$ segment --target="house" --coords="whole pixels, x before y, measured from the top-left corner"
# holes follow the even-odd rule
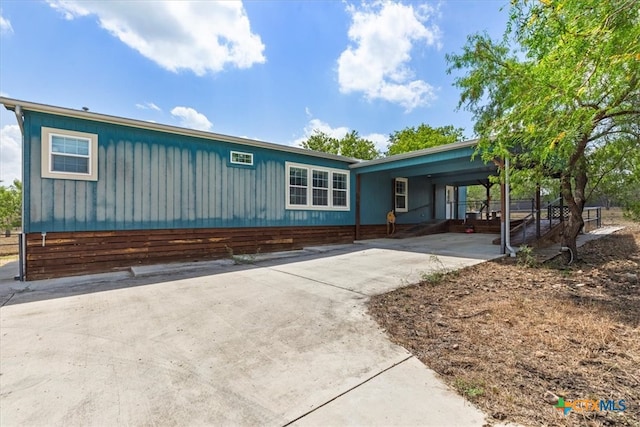
[[[234,254],[291,250],[310,245],[346,243],[386,235],[386,213],[395,209],[398,230],[440,219],[464,218],[465,187],[496,173],[496,166],[472,158],[476,141],[468,141],[370,161],[365,161],[259,141],[2,97],[0,103],[14,112],[23,136],[23,231],[21,245],[21,279],[30,280],[127,269],[134,265],[221,258]]]

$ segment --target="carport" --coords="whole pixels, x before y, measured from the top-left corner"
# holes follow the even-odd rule
[[[398,227],[406,229],[410,225],[435,223],[448,220],[465,220],[466,214],[467,186],[481,184],[486,185],[489,181],[489,177],[499,173],[497,164],[485,163],[478,156],[474,156],[477,140],[470,140],[374,160],[349,166],[356,175],[356,208],[355,215],[357,240],[373,237],[376,229],[380,234],[381,224],[390,210],[394,211]],[[501,215],[502,229],[504,229],[504,215]]]

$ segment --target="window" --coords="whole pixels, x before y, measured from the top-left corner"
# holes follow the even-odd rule
[[[312,204],[315,206],[328,206],[329,204],[328,191],[329,193],[329,172],[325,171],[313,170],[313,190],[312,188],[313,195]]]
[[[408,178],[395,178],[395,212],[408,212]]]
[[[307,169],[295,167],[291,167],[289,170],[289,187],[290,193],[289,200],[289,204],[294,205],[307,206]]]
[[[254,154],[250,153],[231,151],[230,156],[230,161],[232,164],[253,165],[253,155]]]
[[[347,174],[345,173],[333,172],[333,206],[340,207],[346,207],[348,198],[347,195]]]
[[[42,127],[42,163],[41,174],[43,178],[52,178],[97,181],[97,135],[85,133]]]
[[[332,169],[286,162],[286,173],[288,178],[287,189],[287,209],[345,210],[349,210],[349,199],[348,172]]]

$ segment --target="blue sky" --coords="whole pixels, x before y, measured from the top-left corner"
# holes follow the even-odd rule
[[[437,126],[451,125],[464,128],[467,137],[473,137],[472,118],[466,111],[456,111],[460,93],[452,84],[455,77],[446,74],[445,54],[459,52],[469,34],[485,30],[497,39],[505,30],[508,0],[465,0],[413,2],[385,1],[374,2],[257,0],[241,2],[223,1],[44,1],[0,0],[0,95],[24,100],[71,108],[87,107],[95,112],[204,130],[295,146],[317,129],[339,138],[353,129],[385,151],[389,133],[422,123]],[[5,184],[20,176],[20,136],[14,115],[3,108],[0,114],[0,177]]]

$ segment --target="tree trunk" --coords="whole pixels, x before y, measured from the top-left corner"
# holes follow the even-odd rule
[[[563,233],[562,242],[563,247],[569,248],[573,261],[578,259],[577,241],[577,237],[584,226],[584,222],[581,215],[576,218],[571,212],[568,219],[565,222]]]
[[[562,197],[569,209],[569,216],[565,222],[562,238],[562,245],[570,249],[574,261],[579,259],[577,248],[577,237],[582,230],[584,225],[584,221],[582,215],[585,202],[584,194],[587,182],[587,174],[586,161],[583,156],[575,162],[574,168],[570,168],[561,175],[561,187]],[[572,178],[575,185],[572,189]]]

